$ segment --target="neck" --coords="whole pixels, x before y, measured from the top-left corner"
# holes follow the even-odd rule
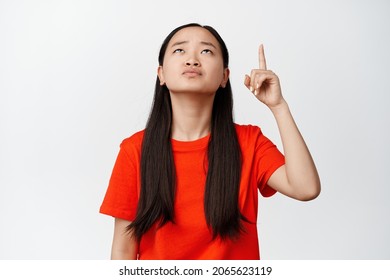
[[[179,94],[171,94],[172,110],[172,138],[176,140],[185,141],[192,141],[204,137],[210,133],[212,109],[215,95],[204,95],[199,98],[199,95]]]

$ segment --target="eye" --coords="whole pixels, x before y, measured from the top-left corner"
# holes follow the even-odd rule
[[[175,49],[173,53],[182,53],[185,51],[182,49]]]
[[[210,49],[206,49],[201,52],[201,53],[212,54],[213,53]]]

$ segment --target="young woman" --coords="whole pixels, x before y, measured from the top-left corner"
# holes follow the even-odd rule
[[[264,196],[270,196],[277,192],[302,201],[314,199],[320,192],[320,180],[310,153],[294,121],[287,104],[282,95],[278,77],[271,71],[267,69],[263,46],[259,46],[259,68],[246,75],[244,83],[257,99],[269,107],[277,122],[285,155],[281,154],[274,144],[262,134],[261,129],[255,126],[234,124],[232,113],[232,92],[229,80],[228,52],[223,40],[212,27],[190,24],[175,28],[163,42],[159,55],[158,73],[152,109],[145,129],[123,140],[100,212],[115,217],[115,225],[111,259],[260,259],[257,231],[258,191]]]

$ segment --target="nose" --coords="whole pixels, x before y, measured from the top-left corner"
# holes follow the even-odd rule
[[[200,62],[194,57],[191,57],[187,59],[185,64],[187,65],[185,66],[200,66]]]

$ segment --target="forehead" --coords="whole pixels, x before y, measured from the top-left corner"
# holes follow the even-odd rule
[[[211,43],[218,48],[219,48],[219,44],[216,38],[207,29],[200,27],[188,27],[180,30],[172,37],[170,41],[168,46],[171,46],[176,43],[182,41],[188,41],[189,43],[193,42],[197,43],[198,42],[209,42]]]

